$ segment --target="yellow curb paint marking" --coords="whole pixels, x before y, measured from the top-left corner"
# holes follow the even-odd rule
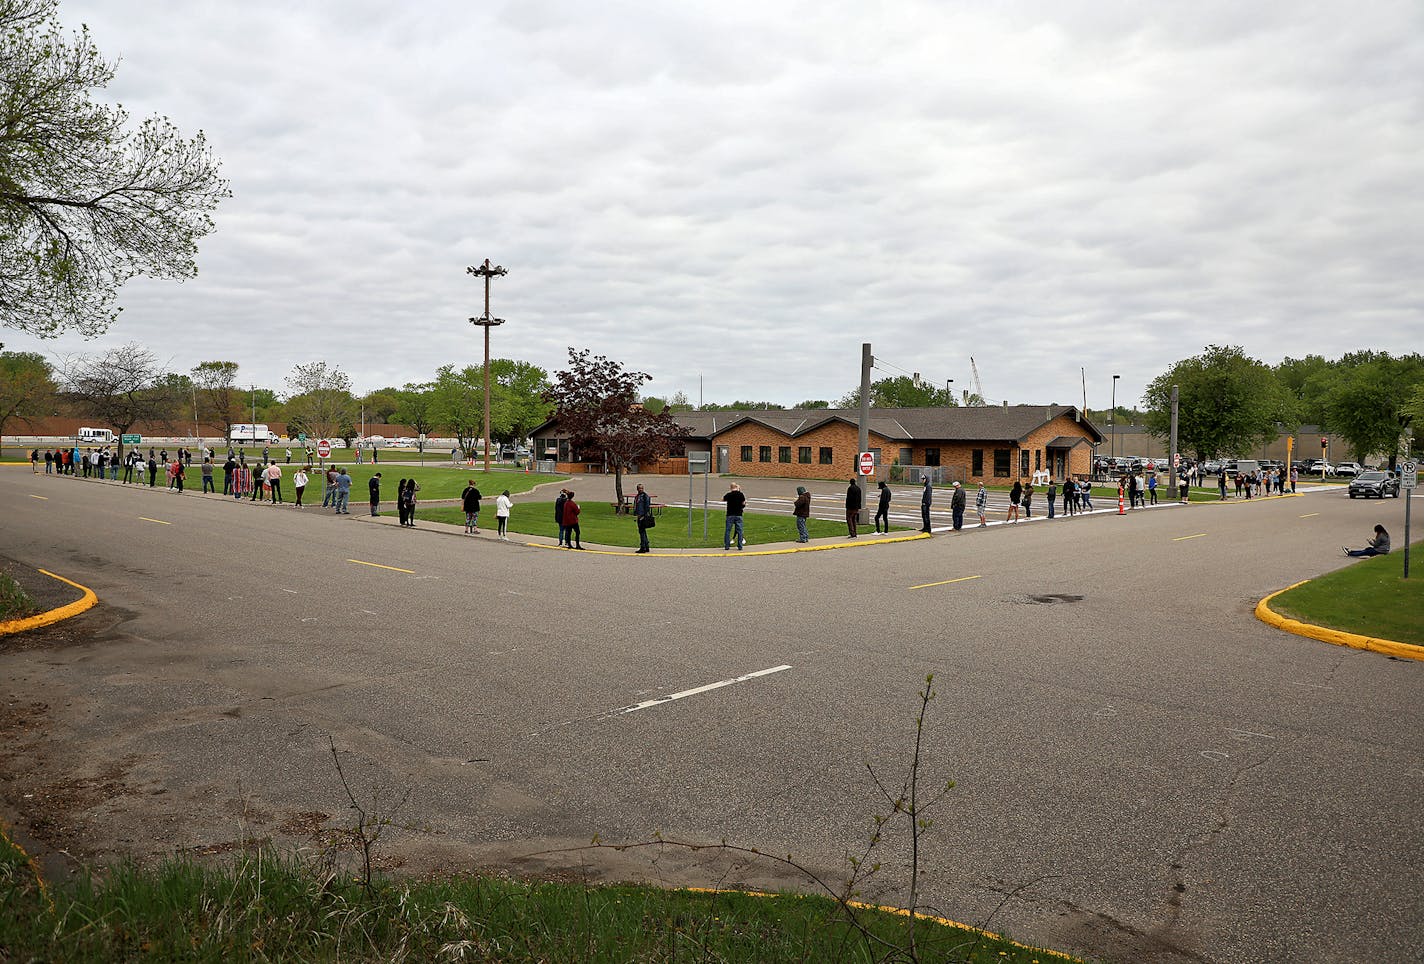
[[[154,519],[146,517],[137,517],[142,521],[147,521],[158,524],[167,525],[171,525],[172,523],[161,520]]]
[[[939,586],[982,578],[980,575],[973,575],[943,581],[917,585],[908,588],[914,590]]]
[[[30,498],[41,500],[48,500],[48,497],[33,494],[29,494]]]
[[[407,569],[368,562],[354,559],[348,559],[349,562],[366,566],[378,568],[410,574],[414,574],[415,571]]]
[[[1171,541],[1183,541],[1197,538],[1205,536],[1207,533],[1198,533],[1196,534],[1175,538]]]
[[[1299,516],[1299,518],[1307,518],[1320,515],[1320,512],[1312,512],[1314,513],[1309,513]]]
[[[1370,637],[1302,622],[1279,614],[1270,608],[1270,602],[1277,597],[1311,581],[1307,579],[1270,594],[1258,603],[1254,611],[1256,618],[1284,632],[1337,645],[1373,651],[1396,657],[1424,661],[1424,647],[1391,640]]]
[[[84,595],[80,600],[37,615],[21,619],[0,622],[0,636],[45,626],[77,615],[96,605],[98,601],[97,596],[90,589],[43,569],[37,569],[38,572],[81,590]]]

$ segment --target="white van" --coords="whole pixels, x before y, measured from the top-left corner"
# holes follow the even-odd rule
[[[113,443],[115,439],[114,433],[108,429],[88,427],[80,427],[76,437],[78,441],[102,445],[108,445]]]
[[[1249,477],[1254,473],[1259,473],[1261,469],[1259,461],[1255,460],[1237,460],[1234,471],[1245,477]]]

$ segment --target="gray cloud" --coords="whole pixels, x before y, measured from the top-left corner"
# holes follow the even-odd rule
[[[1238,343],[1263,360],[1368,347],[1410,352],[1424,343],[1418,260],[1424,227],[1416,164],[1424,144],[1424,20],[1414,2],[1151,5],[1100,3],[817,5],[521,2],[502,5],[194,3],[168,11],[138,0],[64,0],[66,23],[87,22],[104,52],[124,58],[111,94],[139,116],[158,111],[211,137],[235,189],[201,251],[199,278],[183,285],[137,281],[125,288],[122,322],[95,345],[66,339],[39,347],[64,353],[137,339],[170,354],[179,369],[211,357],[239,361],[245,379],[278,388],[294,364],[321,357],[350,372],[360,389],[427,378],[439,364],[477,360],[482,289],[463,269],[488,257],[511,270],[494,285],[495,352],[559,368],[567,345],[588,346],[655,375],[654,391],[695,393],[701,372],[709,399],[836,397],[855,384],[862,340],[889,364],[967,388],[972,353],[992,399],[1069,402],[1081,398],[1080,367],[1088,371],[1090,404],[1106,405],[1111,373],[1123,373],[1118,399],[1134,400],[1153,376],[1208,343]],[[4,332],[8,347],[33,348],[34,341]]]

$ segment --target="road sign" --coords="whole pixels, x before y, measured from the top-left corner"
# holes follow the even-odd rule
[[[861,452],[858,457],[859,471],[862,476],[869,476],[874,474],[875,461],[873,452]]]
[[[303,432],[299,433],[297,438],[298,442],[304,444],[307,440],[307,435]]]
[[[1407,460],[1400,463],[1401,485],[1401,489],[1415,489],[1417,486],[1417,475],[1418,467],[1416,462],[1412,460]]]
[[[120,438],[121,444],[130,445],[142,444],[142,436],[139,434],[123,434]]]
[[[331,453],[331,444],[329,440],[323,439],[317,443],[317,453],[322,459],[329,457]]]

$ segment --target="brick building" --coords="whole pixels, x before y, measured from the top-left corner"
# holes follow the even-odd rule
[[[1072,406],[1012,406],[885,409],[871,410],[869,450],[876,454],[878,479],[897,479],[897,468],[929,467],[940,480],[1003,482],[1046,469],[1056,478],[1089,472],[1093,450],[1105,437]],[[686,431],[678,450],[659,466],[640,466],[641,471],[685,473],[688,452],[711,453],[713,471],[726,474],[814,479],[847,478],[856,474],[859,411],[843,409],[697,412],[677,413],[677,419]],[[533,430],[536,455],[566,472],[599,471],[602,463],[577,460],[567,437],[561,434],[556,418]]]

